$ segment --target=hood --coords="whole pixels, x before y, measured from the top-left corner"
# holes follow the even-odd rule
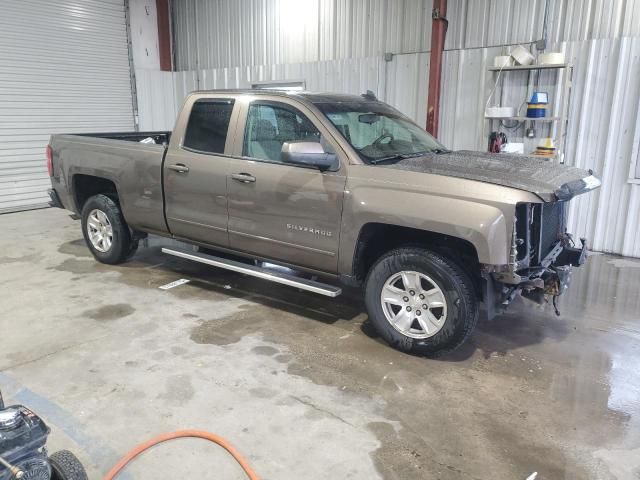
[[[402,160],[394,164],[378,165],[380,167],[419,172],[473,180],[523,190],[536,194],[544,201],[566,200],[599,187],[601,182],[590,171],[558,164],[551,161],[532,156],[501,154],[494,154],[485,152],[457,151],[452,153],[432,154]]]

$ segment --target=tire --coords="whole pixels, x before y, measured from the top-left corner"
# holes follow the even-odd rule
[[[424,356],[435,357],[454,350],[464,343],[477,324],[479,313],[479,303],[472,281],[464,270],[453,261],[441,255],[424,249],[407,247],[391,251],[379,258],[370,270],[365,283],[365,303],[370,320],[378,333],[393,347],[401,351]],[[405,289],[405,279],[409,285]]]
[[[95,258],[99,261],[106,264],[118,264],[127,260],[137,249],[138,241],[133,239],[132,235],[119,206],[113,199],[105,195],[99,194],[89,198],[83,206],[81,217],[82,230],[87,245]],[[100,231],[93,228],[97,225],[106,230]],[[105,237],[109,239],[104,242],[95,239]],[[98,233],[97,237],[91,237],[94,232]]]
[[[52,473],[51,480],[88,480],[87,474],[82,464],[74,454],[66,450],[61,450],[51,455],[49,459],[52,469]]]

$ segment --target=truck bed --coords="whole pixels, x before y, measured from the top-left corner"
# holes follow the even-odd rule
[[[80,214],[80,208],[77,199],[90,194],[96,187],[105,188],[105,180],[110,183],[119,196],[120,205],[126,220],[131,228],[162,234],[167,233],[167,228],[164,213],[162,181],[162,167],[171,134],[170,130],[152,132],[122,132],[104,133],[58,134],[52,135],[50,142],[52,153],[53,175],[51,179],[53,187],[65,207]]]
[[[149,131],[145,132],[124,132],[102,133],[95,133],[73,134],[78,136],[119,140],[134,142],[141,142],[141,141],[149,138],[153,139],[155,144],[168,145],[171,137],[171,131]]]

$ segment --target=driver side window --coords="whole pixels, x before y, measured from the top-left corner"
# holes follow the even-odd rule
[[[271,102],[254,102],[250,105],[246,123],[243,146],[243,156],[277,162],[281,162],[281,151],[283,143],[300,140],[315,142],[320,142],[320,133],[312,123],[298,110],[285,104],[275,104]]]

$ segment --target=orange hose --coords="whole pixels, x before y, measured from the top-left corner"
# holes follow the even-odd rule
[[[160,443],[179,438],[199,438],[208,440],[224,448],[238,463],[244,471],[250,480],[259,480],[258,476],[253,470],[248,463],[234,447],[223,438],[217,435],[208,432],[196,430],[183,430],[170,433],[161,434],[137,446],[126,454],[105,476],[103,480],[113,480],[125,467],[130,462],[145,451]]]

